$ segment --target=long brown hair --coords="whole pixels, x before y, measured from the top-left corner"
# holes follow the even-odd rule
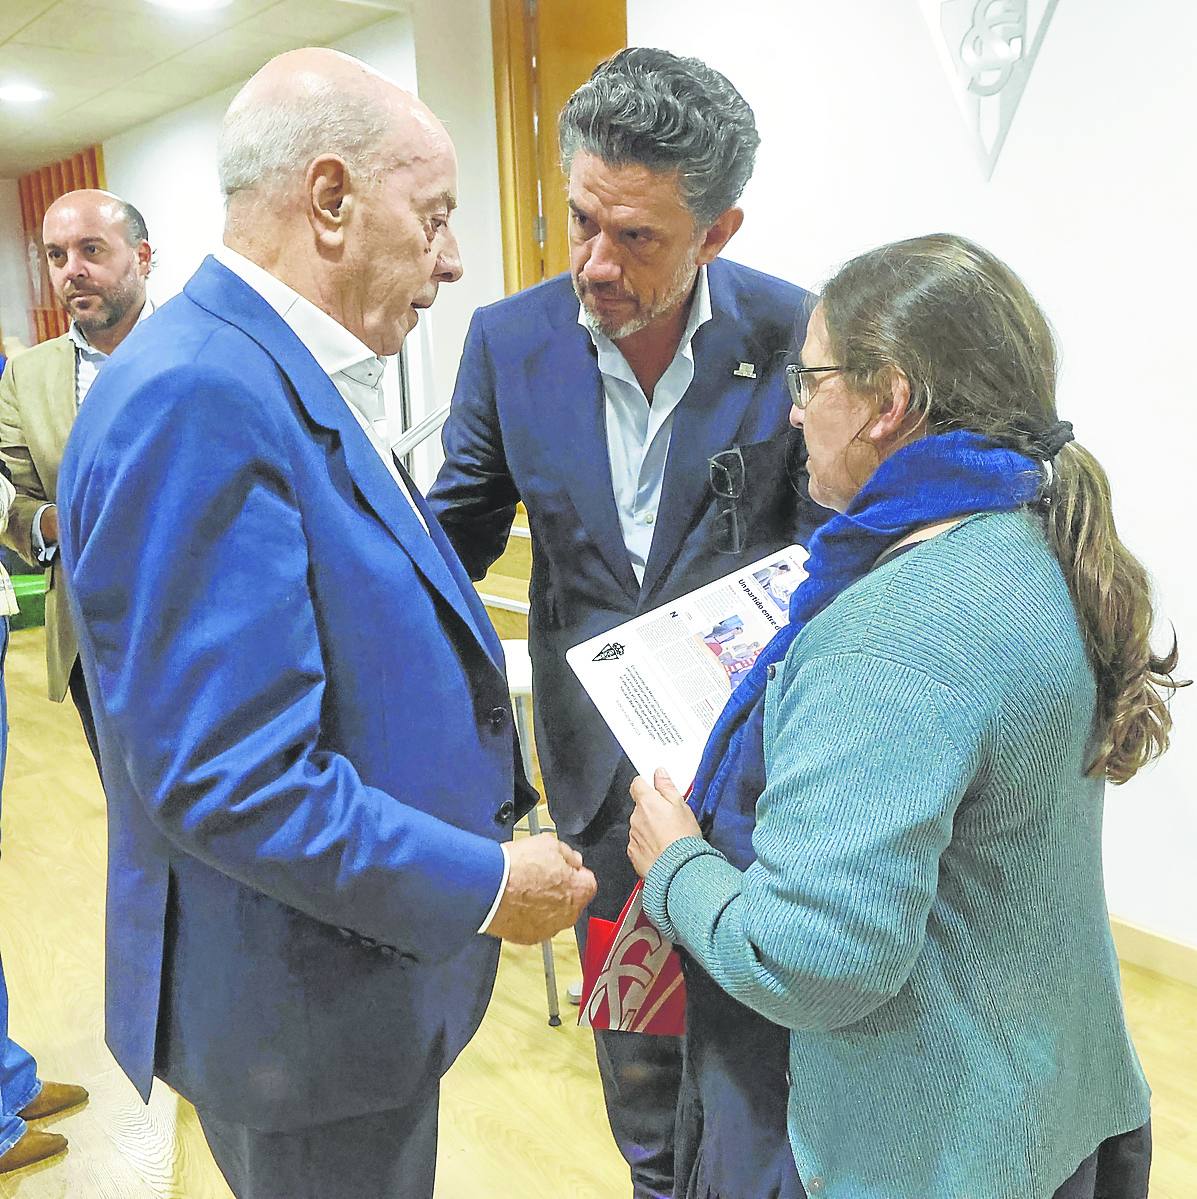
[[[849,261],[825,287],[821,301],[835,361],[848,364],[841,374],[850,387],[864,394],[888,395],[894,370],[901,370],[911,386],[911,422],[925,421],[929,433],[968,429],[1045,464],[1040,502],[1048,539],[1062,569],[1077,611],[1097,686],[1097,753],[1088,770],[1121,784],[1167,748],[1172,721],[1165,698],[1182,683],[1171,679],[1178,660],[1176,638],[1167,654],[1156,656],[1149,645],[1154,616],[1148,575],[1117,536],[1107,475],[1093,455],[1073,440],[1060,448],[1049,443],[1055,425],[1056,350],[1049,323],[1021,281],[1007,266],[979,246],[955,235],[936,234],[883,246]]]

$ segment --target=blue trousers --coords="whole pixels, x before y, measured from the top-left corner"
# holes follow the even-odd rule
[[[25,1122],[16,1114],[37,1096],[41,1089],[41,1083],[37,1076],[36,1063],[30,1054],[7,1036],[8,998],[2,965],[0,961],[0,1155],[5,1152],[20,1139],[25,1130]]]
[[[41,1084],[37,1076],[36,1065],[31,1055],[8,1037],[8,995],[4,977],[2,959],[0,959],[0,1155],[8,1150],[25,1132],[25,1124],[17,1114],[40,1092]],[[0,618],[0,794],[2,787],[7,741],[7,708],[3,680],[3,667],[8,638],[8,618]]]
[[[198,1118],[215,1159],[236,1199],[432,1199],[437,1152],[439,1079],[407,1108],[351,1118],[342,1121],[285,1132],[265,1132],[223,1120],[209,1109],[197,1109]]]

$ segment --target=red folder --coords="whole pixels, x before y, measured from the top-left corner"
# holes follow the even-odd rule
[[[617,1030],[655,1035],[681,1035],[685,1029],[685,986],[678,954],[671,943],[653,926],[641,908],[642,881],[636,885],[617,922],[593,917],[589,919],[583,971],[583,986],[578,1025],[605,1030]]]

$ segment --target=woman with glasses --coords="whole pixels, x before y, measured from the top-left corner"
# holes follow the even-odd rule
[[[811,497],[838,513],[811,539],[808,577],[792,595],[789,624],[762,653],[713,729],[687,806],[667,776],[637,780],[629,856],[645,879],[645,911],[684,951],[688,985],[687,1108],[679,1114],[682,1195],[720,1199],[833,1195],[863,1199],[1144,1199],[1150,1153],[1148,1088],[1126,1030],[1103,890],[1100,841],[1104,782],[1122,783],[1167,747],[1171,722],[1165,703],[1177,654],[1152,654],[1149,579],[1116,536],[1105,473],[1055,413],[1055,353],[1048,324],[1020,281],[988,252],[958,237],[936,235],[879,248],[848,263],[827,286],[790,375],[794,423],[805,430]]]

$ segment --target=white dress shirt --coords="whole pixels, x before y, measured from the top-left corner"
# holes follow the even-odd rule
[[[390,447],[402,430],[392,436],[381,383],[385,363],[344,326],[257,264],[222,244],[212,255],[215,259],[239,277],[265,300],[294,332],[328,376],[373,446],[425,530],[427,525],[400,474]]]
[[[712,317],[706,266],[698,271],[691,311],[675,356],[657,384],[650,404],[626,359],[613,341],[588,326],[579,305],[579,323],[586,327],[595,345],[604,393],[607,443],[613,491],[627,553],[638,582],[642,582],[655,528],[675,411],[694,377],[692,341],[697,330]]]
[[[75,347],[75,395],[77,408],[81,405],[97,376],[100,368],[108,360],[109,355],[93,347],[74,319],[69,324],[67,335]],[[38,560],[44,563],[52,562],[57,550],[57,545],[46,546],[41,533],[40,523],[42,514],[51,504],[47,503],[40,506],[35,513],[32,528],[32,545]],[[153,313],[155,307],[147,298],[142,307],[135,324],[140,323]]]
[[[91,345],[86,336],[73,319],[68,328],[67,335],[75,347],[75,395],[77,408],[81,405],[92,385],[100,368],[109,356]],[[149,306],[147,302],[141,311],[145,313]]]
[[[109,355],[93,347],[76,321],[72,320],[68,328],[67,335],[74,345],[76,352],[76,406],[80,406],[94,382],[100,368],[108,359]],[[140,311],[135,324],[139,324],[150,316],[154,310],[154,306],[147,298]]]
[[[255,263],[223,245],[213,252],[213,257],[260,295],[277,313],[302,342],[328,376],[369,439],[426,532],[427,525],[398,470],[391,448],[393,440],[380,383],[385,363],[344,326]],[[490,926],[506,888],[510,872],[509,845],[501,844],[504,860],[503,875],[492,905],[478,931],[484,934]]]

